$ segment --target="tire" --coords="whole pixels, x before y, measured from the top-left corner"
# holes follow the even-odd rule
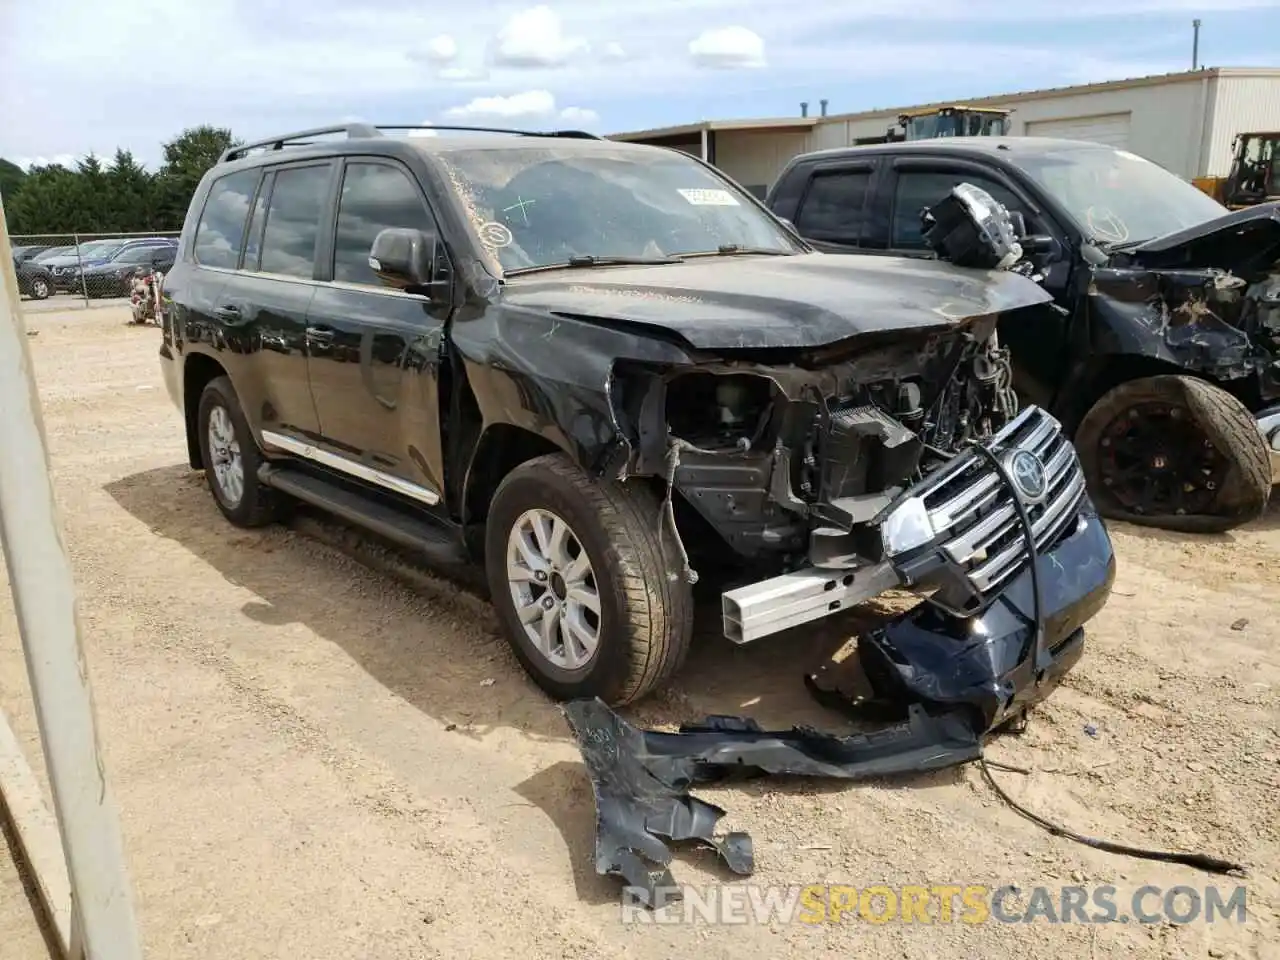
[[[230,380],[224,376],[210,380],[201,394],[196,421],[200,449],[210,490],[219,509],[230,522],[239,527],[249,528],[265,526],[276,519],[280,505],[280,494],[258,481],[258,469],[264,461],[254,439]],[[210,424],[215,417],[229,421],[231,436],[238,451],[242,481],[238,497],[234,496],[235,491],[225,489],[216,467],[215,451],[211,449]]]
[[[528,673],[544,691],[557,700],[598,697],[613,707],[636,701],[668,681],[682,666],[689,648],[693,624],[693,591],[672,561],[665,560],[660,536],[669,538],[657,496],[636,482],[594,481],[561,453],[532,459],[511,472],[500,485],[490,505],[485,538],[486,575],[493,600],[509,644]],[[589,561],[596,596],[599,610],[595,622],[597,645],[589,658],[558,663],[540,652],[521,621],[508,572],[508,555],[513,531],[532,510],[568,524],[570,548],[575,541]],[[519,590],[542,588],[541,603],[549,597],[568,622],[574,619],[573,590],[558,598],[554,582],[545,586],[532,582],[516,586]],[[576,611],[589,632],[592,618],[585,606]],[[557,637],[567,651],[567,626]],[[673,559],[679,551],[668,541],[665,550]],[[585,645],[580,648],[573,633],[574,650],[585,655]]]
[[[1258,518],[1266,510],[1272,489],[1270,455],[1252,414],[1237,398],[1211,383],[1189,376],[1163,375],[1123,383],[1102,396],[1081,421],[1075,440],[1091,495],[1104,517],[1182,532],[1211,533],[1227,531]],[[1118,423],[1134,409],[1143,407],[1168,409],[1170,417],[1186,418],[1190,433],[1215,450],[1222,466],[1212,481],[1215,489],[1204,491],[1199,508],[1185,512],[1137,512],[1114,493],[1115,475],[1108,485],[1110,449]]]
[[[36,300],[46,300],[51,294],[51,289],[49,281],[43,277],[36,276],[31,278],[30,283],[30,296]]]

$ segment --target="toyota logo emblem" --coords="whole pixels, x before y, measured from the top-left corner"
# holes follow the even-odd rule
[[[1044,464],[1036,455],[1026,450],[1019,450],[1013,454],[1008,463],[1010,473],[1015,487],[1023,499],[1030,503],[1039,503],[1047,494],[1047,476]]]

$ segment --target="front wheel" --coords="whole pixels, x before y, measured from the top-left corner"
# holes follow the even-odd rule
[[[1213,384],[1188,376],[1164,375],[1125,382],[1104,394],[1084,417],[1074,438],[1092,496],[1105,517],[1184,532],[1222,532],[1256,519],[1266,510],[1272,488],[1270,454],[1251,413],[1239,400]]]
[[[594,481],[560,453],[527,461],[506,477],[491,502],[486,531],[486,572],[492,598],[513,651],[536,683],[556,700],[597,697],[614,706],[636,701],[669,680],[683,664],[692,634],[693,592],[674,564],[665,558],[660,538],[664,536],[659,500],[650,489],[636,482]],[[669,543],[666,555],[677,553]]]
[[[37,276],[32,278],[30,285],[32,298],[36,300],[46,300],[51,294],[50,284],[45,278]]]

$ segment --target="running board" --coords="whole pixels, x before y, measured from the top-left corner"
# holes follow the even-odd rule
[[[423,555],[429,560],[442,565],[460,566],[467,563],[467,554],[459,538],[452,537],[449,530],[442,525],[381,503],[323,478],[284,466],[263,463],[258,472],[258,478],[264,484],[378,536]]]
[[[732,643],[745,644],[774,633],[828,616],[856,606],[901,585],[901,580],[890,564],[883,563],[855,571],[828,570],[813,568],[783,575],[722,593],[722,613],[724,634]]]

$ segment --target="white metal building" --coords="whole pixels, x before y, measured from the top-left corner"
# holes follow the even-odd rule
[[[1107,143],[1141,155],[1186,178],[1225,175],[1230,165],[1232,140],[1239,132],[1280,130],[1280,68],[1211,68],[1081,86],[1049,89],[950,102],[1012,110],[1012,135],[1059,137]],[[931,104],[827,115],[824,100],[819,115],[757,120],[707,121],[675,127],[614,134],[612,139],[669,146],[702,156],[761,196],[791,157],[804,152],[853,144],[861,139],[883,136],[902,112],[943,105]]]

